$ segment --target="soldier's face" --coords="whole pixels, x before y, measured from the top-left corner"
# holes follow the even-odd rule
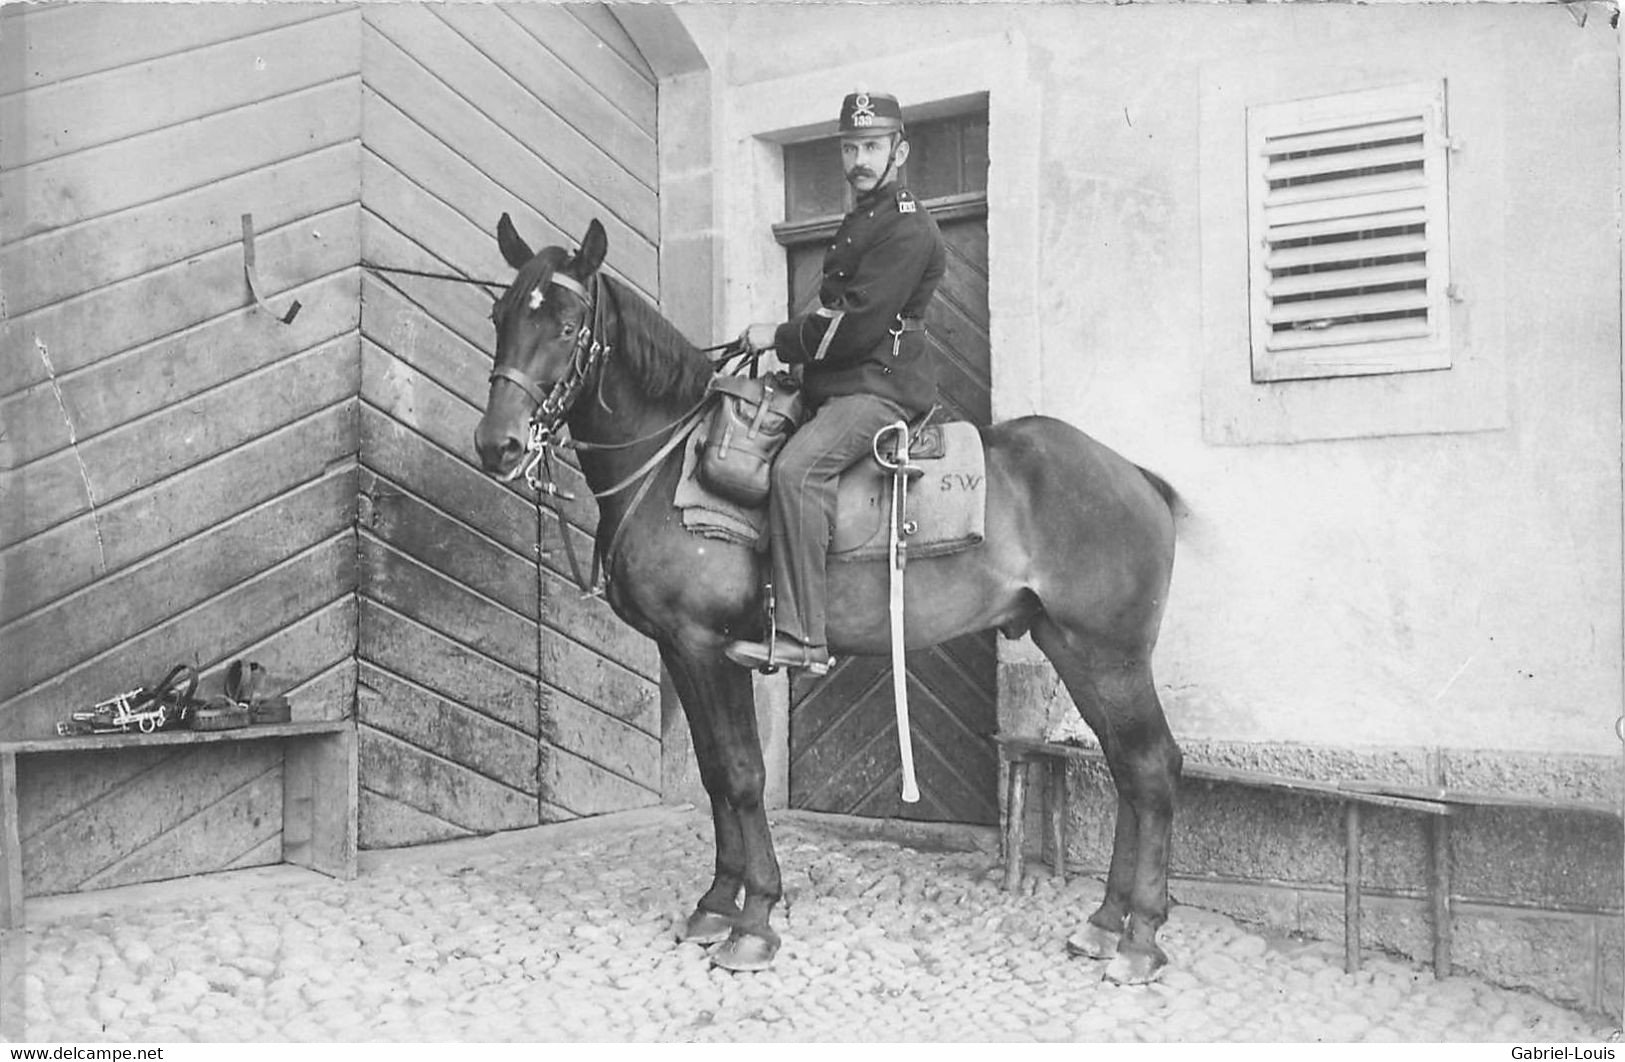
[[[884,174],[887,184],[896,179],[897,172],[906,158],[908,144],[904,141],[895,142],[891,133],[868,136],[842,138],[841,145],[843,172],[847,181],[860,194],[872,191],[879,183]],[[897,155],[893,161],[894,148]]]

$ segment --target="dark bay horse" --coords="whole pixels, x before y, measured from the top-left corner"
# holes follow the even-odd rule
[[[769,966],[780,943],[769,916],[782,895],[780,874],[762,801],[764,773],[749,672],[723,657],[726,642],[762,636],[762,558],[748,548],[698,537],[685,530],[672,501],[682,462],[680,450],[665,446],[703,400],[714,366],[641,296],[599,271],[608,246],[602,226],[594,220],[576,253],[554,246],[533,253],[504,214],[497,229],[500,251],[519,274],[493,309],[497,346],[490,396],[474,440],[485,471],[509,479],[566,423],[588,484],[600,498],[597,546],[603,559],[609,604],[626,623],[655,640],[685,712],[716,832],[715,875],[685,927],[684,938],[713,945],[712,963],[736,971]],[[1173,491],[1160,480],[1062,421],[1033,415],[983,429],[988,484],[986,542],[968,551],[909,564],[905,591],[910,649],[990,628],[1014,638],[1030,631],[1103,747],[1118,796],[1114,843],[1104,900],[1067,943],[1070,952],[1108,960],[1106,977],[1131,984],[1152,980],[1167,961],[1155,938],[1167,914],[1167,866],[1175,791],[1182,761],[1155,691],[1150,661],[1170,580],[1174,549]],[[828,635],[834,655],[888,653],[888,568],[883,562],[829,566]]]

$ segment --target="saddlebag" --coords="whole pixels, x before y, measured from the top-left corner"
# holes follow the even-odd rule
[[[713,377],[709,388],[721,395],[699,454],[698,476],[706,487],[731,502],[752,507],[764,504],[769,493],[771,463],[790,435],[806,418],[798,380],[786,373],[773,373],[757,378],[729,375]]]

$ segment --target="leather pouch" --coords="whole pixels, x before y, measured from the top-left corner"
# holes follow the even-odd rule
[[[723,396],[712,416],[706,439],[700,449],[698,475],[705,486],[727,500],[749,507],[761,506],[768,498],[772,460],[806,416],[798,381],[782,372],[755,378],[736,376],[716,376],[709,387]]]

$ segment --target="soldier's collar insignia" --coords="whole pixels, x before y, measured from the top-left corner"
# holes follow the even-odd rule
[[[896,200],[899,212],[904,214],[916,212],[917,204],[911,193],[905,189],[897,191]]]

